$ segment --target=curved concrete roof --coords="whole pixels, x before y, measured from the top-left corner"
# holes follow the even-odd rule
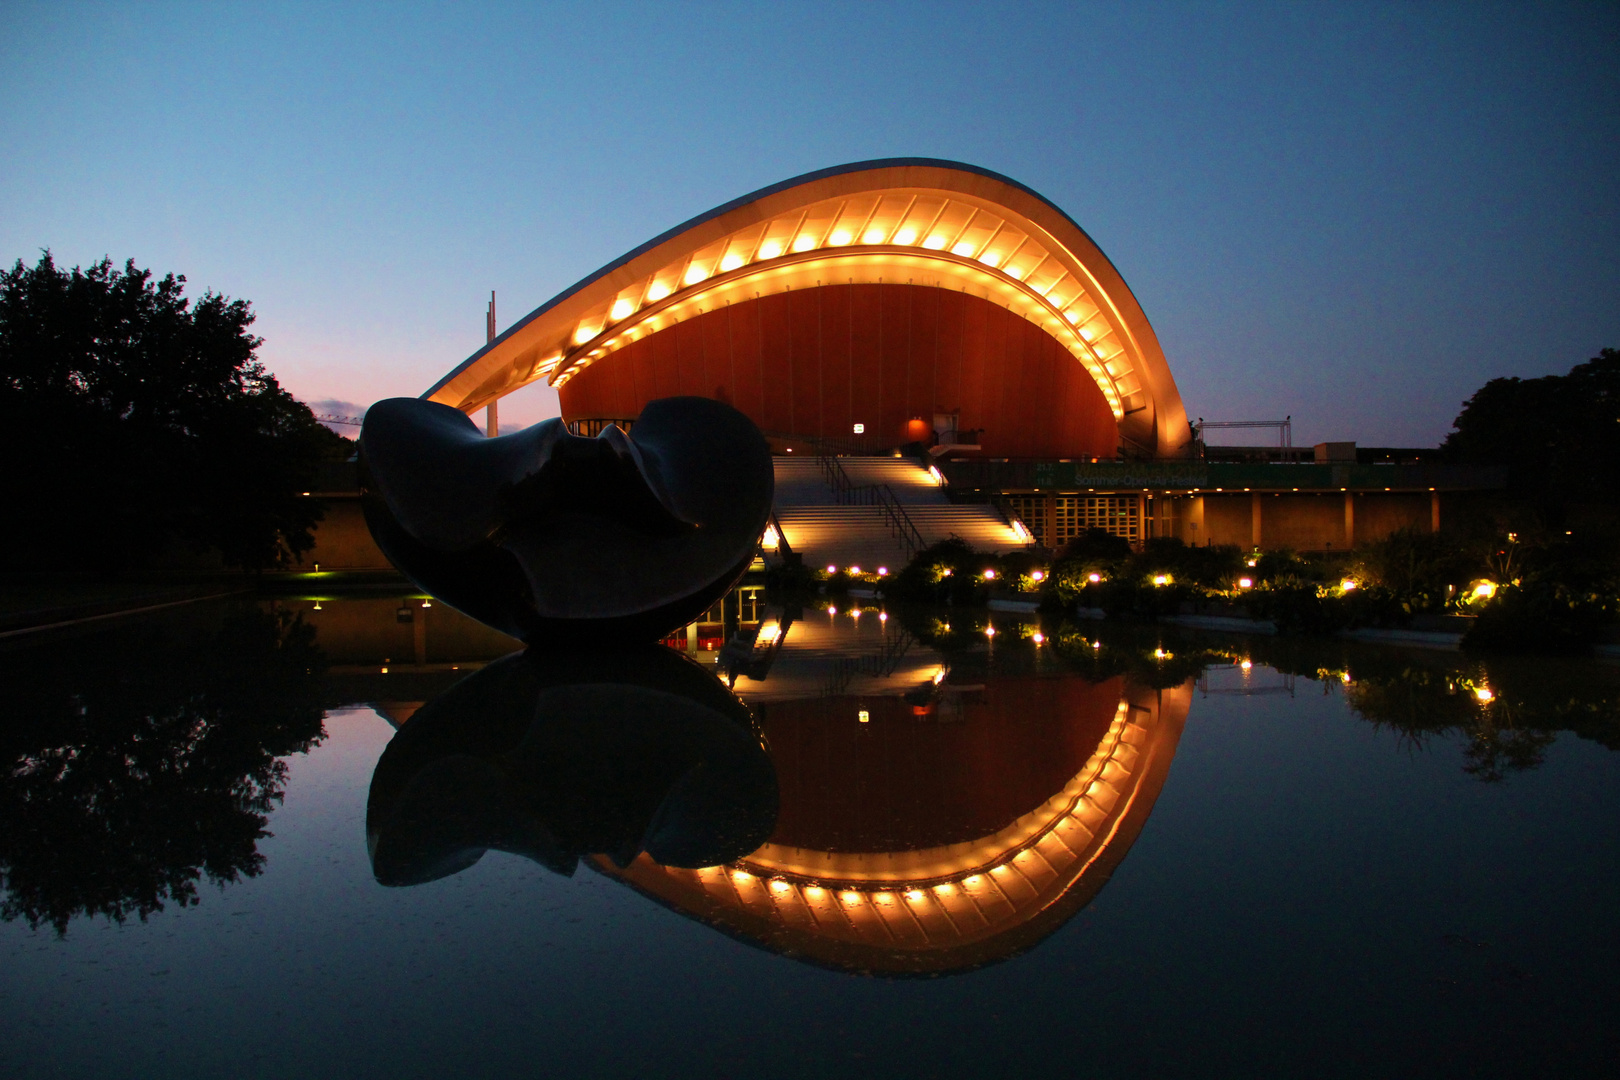
[[[693,218],[603,267],[526,316],[437,382],[424,396],[469,412],[542,377],[557,386],[631,342],[719,306],[779,292],[835,283],[899,283],[957,289],[997,302],[1038,324],[1081,362],[1105,396],[1125,439],[1160,456],[1178,453],[1190,438],[1185,410],[1155,333],[1123,278],[1082,228],[1044,197],[1005,176],[954,161],[906,158],[860,162],[809,173],[754,192]]]

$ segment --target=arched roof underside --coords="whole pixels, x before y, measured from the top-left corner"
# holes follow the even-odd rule
[[[540,378],[560,387],[582,369],[603,361],[627,344],[726,304],[820,284],[897,283],[963,290],[997,303],[1040,326],[1084,367],[1106,398],[1125,440],[1160,457],[1177,454],[1190,439],[1185,410],[1153,329],[1124,280],[1087,234],[1061,210],[1031,190],[1003,176],[964,164],[928,159],[890,159],[850,164],[797,177],[720,206],[650,241],[567,290],[518,322],[439,381],[423,396],[470,412]]]

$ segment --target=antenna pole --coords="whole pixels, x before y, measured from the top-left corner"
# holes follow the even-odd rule
[[[486,343],[491,344],[496,340],[496,293],[492,290],[486,317]],[[486,408],[486,436],[494,439],[499,433],[497,401],[491,401]]]

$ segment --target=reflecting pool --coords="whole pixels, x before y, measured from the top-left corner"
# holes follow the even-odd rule
[[[1445,653],[891,608],[855,599],[786,610],[745,589],[666,645],[614,653],[513,654],[516,644],[418,596],[309,597],[200,605],[0,650],[7,695],[0,724],[0,1076],[824,1075],[838,1071],[931,1076],[1608,1075],[1620,1054],[1620,668],[1590,662],[1486,661]]]

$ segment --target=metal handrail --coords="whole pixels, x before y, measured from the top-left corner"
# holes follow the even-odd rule
[[[776,555],[785,562],[791,559],[794,553],[774,507],[773,506],[768,515],[767,525],[775,530],[777,538]],[[764,551],[761,544],[761,554],[763,558]]]
[[[847,436],[827,436],[768,431],[763,433],[769,439],[809,448],[818,455],[884,456],[885,443],[875,435]]]
[[[921,534],[888,484],[855,485],[835,455],[818,454],[817,462],[839,505],[873,505],[881,508],[892,532],[904,543],[908,560],[927,546]]]
[[[990,502],[1008,526],[1021,535],[1023,544],[1033,544],[1035,540],[1033,531],[1012,506],[1006,500],[996,499]]]
[[[609,425],[617,426],[628,435],[636,420],[635,418],[610,417],[585,417],[567,421],[566,428],[571,435],[595,438]]]
[[[893,530],[903,542],[907,549],[908,560],[927,546],[920,533],[900,502],[894,495],[888,484],[871,485],[877,498],[877,504],[883,508]]]

